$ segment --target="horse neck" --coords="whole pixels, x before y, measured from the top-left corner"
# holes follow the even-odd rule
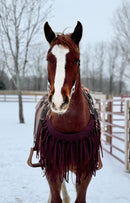
[[[80,78],[80,74],[76,82],[75,91],[72,95],[70,102],[70,106],[68,110],[65,114],[61,115],[54,113],[51,112],[51,119],[54,129],[55,127],[58,131],[65,132],[78,132],[84,128],[85,127],[86,127],[89,121],[90,116],[90,112],[87,101],[85,99],[83,95],[82,90]]]

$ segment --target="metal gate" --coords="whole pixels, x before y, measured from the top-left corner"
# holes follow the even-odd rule
[[[113,97],[115,98],[104,99],[106,100],[101,100],[99,106],[99,112],[101,124],[102,140],[103,149],[109,153],[121,162],[121,163],[126,164],[126,169],[130,171],[130,100],[128,100],[124,97]]]

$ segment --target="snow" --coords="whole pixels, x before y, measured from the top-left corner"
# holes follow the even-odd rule
[[[1,128],[0,137],[0,153],[1,157],[0,162],[0,203],[43,203],[47,202],[49,194],[49,188],[45,177],[42,177],[42,172],[40,168],[31,168],[26,164],[32,142],[33,132],[34,115],[36,103],[24,103],[24,108],[25,124],[19,124],[18,119],[18,103],[8,103],[0,102],[0,130]],[[93,177],[91,182],[88,188],[87,197],[87,203],[130,203],[130,174],[125,171],[125,166],[112,157],[108,154],[104,152],[103,165],[103,169],[97,172],[96,177]],[[73,174],[70,182],[67,186],[68,191],[71,198],[71,203],[73,203],[76,195],[75,191],[74,182],[75,178]]]

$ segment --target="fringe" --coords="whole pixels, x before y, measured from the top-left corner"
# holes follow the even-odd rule
[[[69,171],[76,171],[76,182],[80,184],[80,179],[83,171],[85,171],[85,179],[89,174],[91,175],[95,175],[98,167],[98,152],[101,145],[100,140],[100,125],[99,121],[95,120],[93,116],[94,115],[91,115],[89,123],[87,127],[80,132],[76,133],[65,134],[57,131],[53,127],[48,117],[46,117],[46,119],[40,121],[39,124],[37,137],[37,141],[35,147],[37,154],[40,159],[40,163],[41,167],[45,172],[45,174],[49,175],[51,177],[52,181],[55,181],[57,176],[58,175],[61,182],[63,181],[63,177],[68,183],[69,179]]]

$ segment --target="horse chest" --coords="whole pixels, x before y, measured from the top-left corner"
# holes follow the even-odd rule
[[[52,116],[51,119],[52,124],[55,129],[61,132],[67,133],[74,132],[78,132],[82,130],[82,129],[86,127],[89,121],[90,114],[88,111],[86,114],[86,110],[83,111],[79,113],[75,112],[72,113],[71,111],[71,115],[69,114],[67,114],[63,116],[61,115],[62,116],[57,115],[59,116]]]

